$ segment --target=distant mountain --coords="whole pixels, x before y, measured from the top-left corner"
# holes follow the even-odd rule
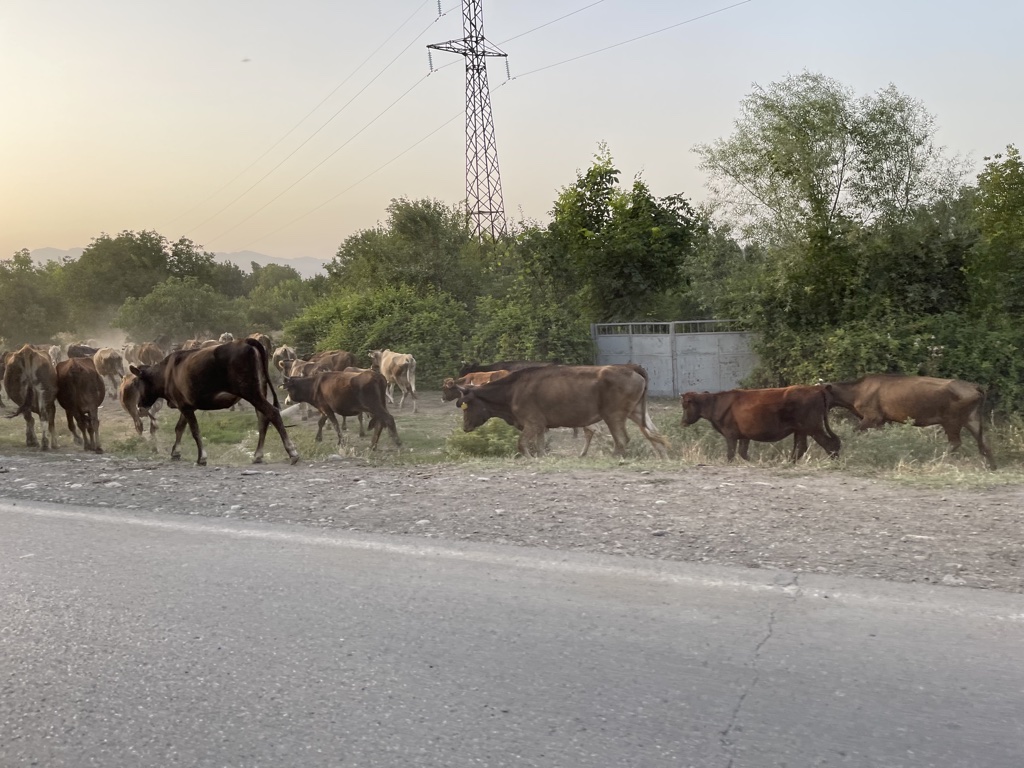
[[[322,273],[327,260],[319,259],[312,257],[300,257],[292,259],[279,258],[252,251],[244,251],[232,253],[214,253],[219,261],[233,263],[247,273],[252,271],[252,261],[262,266],[273,264],[292,267],[304,278],[309,278]],[[33,262],[40,265],[52,261],[59,261],[65,258],[77,259],[83,253],[84,248],[61,249],[48,247],[31,250]]]
[[[309,278],[324,272],[324,265],[329,261],[312,257],[300,257],[289,259],[268,256],[257,252],[248,251],[225,253],[219,252],[215,254],[219,260],[235,264],[246,272],[252,272],[251,263],[255,262],[261,266],[272,264],[291,267],[300,273],[303,278]]]

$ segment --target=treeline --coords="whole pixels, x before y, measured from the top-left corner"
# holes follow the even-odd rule
[[[1015,147],[986,159],[983,172],[971,180],[964,160],[948,157],[936,143],[936,123],[921,103],[891,87],[862,97],[821,74],[803,73],[752,91],[743,101],[731,135],[694,149],[710,179],[710,201],[697,209],[680,195],[656,197],[640,176],[625,184],[607,147],[600,146],[591,164],[556,195],[549,222],[518,221],[501,240],[478,242],[461,207],[434,200],[393,199],[382,222],[344,240],[323,276],[303,281],[293,269],[254,266],[251,274],[221,263],[186,239],[171,243],[152,231],[99,237],[78,261],[34,267],[25,251],[0,265],[0,337],[36,341],[109,323],[139,340],[163,333],[182,339],[206,331],[279,332],[303,354],[326,348],[346,348],[363,358],[367,349],[387,347],[416,355],[422,381],[429,386],[455,371],[460,360],[523,357],[590,363],[594,358],[589,329],[591,322],[731,318],[758,333],[761,361],[751,385],[783,385],[887,371],[966,378],[987,385],[1001,411],[1024,411],[1021,351],[1024,334],[1024,166]]]

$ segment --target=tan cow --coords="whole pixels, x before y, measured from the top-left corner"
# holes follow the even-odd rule
[[[299,358],[292,347],[285,345],[281,345],[274,350],[271,359],[271,369],[284,372],[283,363],[289,363]]]
[[[124,376],[123,360],[119,352],[109,347],[104,347],[97,350],[92,359],[96,371],[101,377],[105,377],[110,380],[113,392],[117,391]]]
[[[369,355],[371,359],[371,368],[378,371],[384,376],[387,383],[386,395],[389,403],[395,402],[391,392],[396,384],[403,394],[399,404],[399,409],[403,407],[406,396],[411,394],[413,402],[413,413],[417,413],[417,395],[415,389],[415,379],[416,359],[410,354],[392,352],[390,349],[369,350]]]
[[[144,432],[142,417],[149,418],[149,432],[151,437],[155,438],[158,427],[156,416],[162,405],[163,401],[158,399],[150,408],[139,407],[139,399],[141,395],[142,386],[135,374],[129,372],[122,380],[118,393],[118,398],[122,407],[132,419],[137,433],[141,436]]]
[[[145,342],[140,344],[137,353],[138,365],[153,365],[160,362],[166,355],[163,349],[154,342]]]
[[[866,375],[853,382],[826,383],[824,387],[829,398],[829,405],[846,408],[859,418],[858,430],[880,427],[887,423],[912,423],[917,426],[942,425],[953,453],[961,447],[961,432],[965,427],[977,441],[979,451],[991,469],[996,469],[994,457],[984,437],[982,411],[985,400],[985,390],[977,384],[959,380],[889,374]]]
[[[65,411],[69,428],[76,444],[82,444],[84,450],[102,453],[99,435],[99,409],[106,395],[104,382],[91,358],[73,358],[61,362],[56,366],[57,386],[57,401]],[[81,438],[76,430],[76,424],[81,433]]]
[[[26,446],[33,447],[40,445],[35,435],[33,413],[40,416],[42,450],[58,448],[55,433],[55,416],[57,389],[57,374],[47,353],[41,352],[26,344],[21,349],[7,355],[4,376],[4,386],[7,393],[18,409],[10,418],[22,415],[26,422]]]
[[[456,379],[446,378],[442,384],[442,397],[445,402],[456,400],[459,396],[458,387],[477,387],[506,377],[511,372],[504,370],[496,370],[494,371],[469,373]]]
[[[521,431],[517,449],[525,456],[542,455],[544,451],[544,436],[547,429],[563,427],[584,428],[604,420],[613,438],[615,455],[624,455],[629,439],[626,427],[627,418],[636,423],[659,457],[667,458],[668,441],[658,431],[650,417],[647,407],[647,373],[642,367],[632,364],[599,366],[558,366],[525,368],[491,383],[476,387],[461,387],[457,404],[463,411],[463,429],[468,433],[495,416]]]
[[[256,340],[261,343],[269,356],[271,356],[274,350],[273,341],[268,335],[260,332],[255,332],[248,335],[247,338],[251,338]]]

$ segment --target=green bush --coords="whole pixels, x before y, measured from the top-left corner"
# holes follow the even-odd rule
[[[445,441],[445,454],[451,458],[468,457],[510,457],[516,454],[520,432],[500,419],[492,419],[472,432],[463,432],[460,428],[449,435]]]

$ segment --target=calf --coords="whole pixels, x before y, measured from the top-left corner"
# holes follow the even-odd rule
[[[683,413],[682,426],[692,425],[704,417],[726,440],[728,461],[733,461],[738,448],[740,457],[749,461],[749,441],[774,442],[793,434],[794,443],[790,459],[795,462],[807,451],[807,436],[811,437],[833,458],[837,458],[842,444],[828,423],[825,392],[821,386],[793,386],[787,388],[736,390],[713,393],[686,392],[680,396]]]
[[[102,453],[99,436],[99,409],[105,397],[106,391],[103,379],[98,372],[92,359],[86,358],[71,358],[61,362],[56,366],[57,388],[57,401],[66,413],[68,426],[76,443],[82,444],[84,450]],[[81,433],[81,438],[76,430],[76,424]]]
[[[401,445],[394,420],[387,410],[385,393],[386,383],[382,375],[372,370],[356,371],[322,371],[311,377],[285,378],[285,387],[292,399],[311,402],[321,414],[316,440],[321,442],[323,427],[328,420],[332,423],[341,444],[341,429],[334,415],[353,416],[369,413],[371,417],[368,426],[373,432],[370,448],[375,451],[381,434],[386,426],[392,440],[399,449]]]
[[[266,432],[271,423],[276,428],[292,464],[299,460],[299,455],[286,431],[280,415],[276,392],[271,387],[272,403],[265,397],[269,384],[267,355],[262,345],[254,339],[244,339],[202,349],[173,352],[155,365],[129,368],[142,381],[138,405],[149,409],[160,398],[166,399],[168,405],[180,411],[181,415],[175,428],[175,441],[171,453],[172,460],[180,458],[179,446],[185,426],[189,426],[198,450],[197,464],[206,465],[207,459],[195,414],[196,410],[218,410],[228,408],[240,400],[248,401],[256,409],[258,424],[258,441],[252,463],[262,463]]]
[[[851,382],[829,383],[824,385],[830,407],[837,406],[848,409],[860,419],[858,430],[883,426],[887,423],[902,423],[910,421],[917,426],[941,425],[945,432],[952,452],[956,452],[961,446],[961,432],[965,427],[976,440],[980,451],[990,469],[997,469],[994,457],[984,437],[982,411],[985,400],[985,390],[977,384],[959,380],[890,374],[873,374]]]
[[[158,426],[156,419],[156,415],[163,401],[159,400],[148,408],[139,407],[139,401],[142,391],[142,386],[137,376],[130,372],[122,380],[118,393],[118,398],[122,407],[132,419],[137,433],[141,436],[144,430],[141,417],[149,418],[149,432],[151,437],[155,437]]]
[[[26,423],[26,446],[31,447],[40,446],[42,450],[56,449],[55,418],[57,387],[57,374],[48,355],[26,344],[17,351],[9,354],[5,359],[4,386],[9,397],[19,409],[8,418],[23,416]],[[37,441],[35,434],[33,413],[40,416],[41,440]]]
[[[442,384],[442,398],[445,403],[459,398],[459,387],[475,387],[495,381],[509,375],[509,371],[503,370],[497,370],[488,372],[475,372],[467,374],[456,379],[446,378]]]
[[[112,386],[112,391],[117,391],[124,376],[123,360],[120,353],[109,347],[104,347],[97,350],[92,357],[96,372],[101,376],[109,379]]]
[[[371,368],[378,371],[384,376],[387,383],[386,393],[388,401],[394,403],[392,392],[393,386],[397,385],[402,393],[402,397],[399,403],[399,408],[403,407],[407,394],[411,394],[413,402],[413,414],[417,411],[417,396],[415,390],[415,380],[416,360],[411,354],[397,353],[387,349],[379,349],[368,352],[371,359]]]

